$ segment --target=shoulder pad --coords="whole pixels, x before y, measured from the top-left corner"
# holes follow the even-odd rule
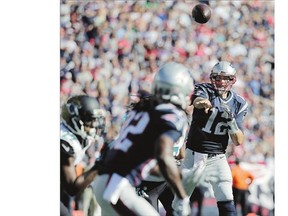
[[[79,142],[79,141],[76,136],[76,135],[71,132],[64,124],[61,124],[60,127],[60,139],[67,141],[69,143],[75,142]]]
[[[248,107],[248,103],[247,102],[243,97],[239,95],[234,92],[233,92],[235,100],[240,104],[238,114],[242,113],[243,112],[247,112]]]
[[[62,152],[71,156],[73,156],[75,153],[73,148],[67,141],[63,140],[60,139],[60,143],[61,147],[60,147]]]
[[[172,125],[174,125],[177,130],[180,131],[181,131],[183,127],[187,124],[188,124],[188,119],[184,111],[181,110],[172,104],[161,104],[156,107],[156,110],[160,111],[161,115],[160,118],[168,122]]]
[[[79,141],[75,135],[64,126],[66,125],[61,124],[60,131],[60,137],[61,151],[65,153],[70,155],[74,155],[82,149],[81,145]]]
[[[200,96],[204,98],[210,98],[210,96],[215,94],[215,91],[212,85],[213,84],[207,83],[202,83],[200,84],[196,84],[195,87],[193,96],[195,97],[196,96]]]

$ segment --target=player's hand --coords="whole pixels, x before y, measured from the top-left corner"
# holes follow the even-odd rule
[[[211,102],[207,99],[203,99],[203,100],[196,102],[197,109],[198,108],[203,108],[205,109],[205,113],[209,113],[208,112],[212,107]]]
[[[229,120],[230,121],[235,117],[230,108],[227,104],[222,103],[221,105],[221,109],[222,108],[224,112],[224,116],[222,116]]]
[[[235,134],[240,130],[235,119],[235,116],[232,112],[229,106],[225,104],[221,104],[221,107],[224,111],[224,116],[228,121],[227,120],[228,129],[230,134]]]
[[[185,197],[184,199],[180,199],[176,197],[173,201],[172,203],[172,207],[174,210],[173,215],[176,216],[189,216],[191,213],[190,201],[189,197]]]

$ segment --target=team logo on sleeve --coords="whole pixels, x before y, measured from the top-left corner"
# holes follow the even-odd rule
[[[173,123],[177,121],[177,116],[174,114],[164,114],[166,115],[162,115],[161,118],[169,122],[172,122]]]
[[[70,144],[66,141],[64,140],[60,140],[61,144],[61,150],[67,154],[72,155],[74,154],[74,150]]]
[[[70,147],[62,143],[62,146],[66,152],[69,152],[70,148]]]
[[[171,114],[165,114],[161,116],[161,118],[167,121],[173,123],[171,124],[175,125],[176,129],[180,131],[183,127],[184,121],[175,114],[173,114],[169,113]]]

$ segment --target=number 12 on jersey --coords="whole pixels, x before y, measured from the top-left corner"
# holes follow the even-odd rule
[[[207,133],[212,134],[212,133],[216,135],[223,135],[227,134],[227,123],[223,122],[219,122],[216,124],[214,132],[212,130],[212,126],[215,120],[218,113],[218,109],[214,108],[212,108],[211,111],[212,111],[210,116],[206,123],[205,127],[202,128],[203,131]],[[224,113],[220,116],[224,118]]]

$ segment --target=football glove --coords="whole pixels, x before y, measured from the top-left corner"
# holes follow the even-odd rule
[[[221,106],[222,110],[223,108],[224,113],[223,117],[227,119],[229,121],[231,121],[234,117],[235,119],[235,116],[232,112],[230,108],[227,104],[222,103]]]
[[[229,134],[235,134],[240,130],[234,117],[232,120],[227,122]]]
[[[224,111],[224,116],[222,117],[224,117],[228,120],[227,122],[229,134],[234,134],[238,132],[240,130],[235,119],[235,117],[234,112],[233,114],[230,108],[227,104],[222,103],[221,105],[221,109],[222,107]]]

